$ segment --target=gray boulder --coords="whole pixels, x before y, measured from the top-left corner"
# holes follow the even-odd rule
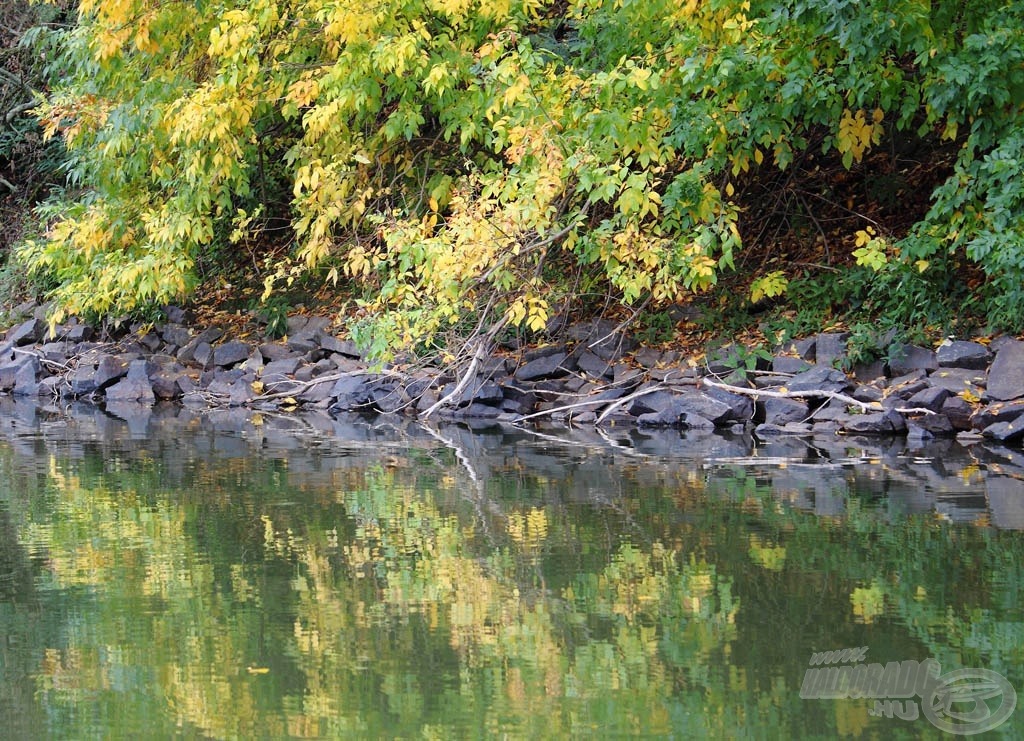
[[[988,380],[985,398],[997,401],[1004,401],[1024,397],[1024,342],[1016,340],[1008,340],[1001,344],[988,374]]]
[[[987,347],[979,343],[967,341],[947,341],[940,345],[936,352],[936,357],[939,368],[948,367],[971,369],[985,369],[991,357],[991,353]]]

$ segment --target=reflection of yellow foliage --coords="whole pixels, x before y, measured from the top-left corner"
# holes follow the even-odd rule
[[[546,513],[543,508],[532,508],[524,515],[518,512],[513,512],[508,515],[507,522],[507,531],[514,542],[530,551],[538,550],[547,536],[548,528]]]
[[[837,735],[844,738],[861,738],[868,722],[868,704],[863,702],[834,702]]]
[[[870,588],[856,588],[851,595],[853,610],[858,622],[869,624],[873,623],[875,618],[883,614],[884,610],[884,593],[880,584],[874,583]]]
[[[786,548],[783,546],[775,546],[767,545],[762,542],[761,538],[756,535],[751,535],[749,540],[750,544],[749,553],[751,558],[754,562],[771,571],[781,571],[785,563],[786,555]]]

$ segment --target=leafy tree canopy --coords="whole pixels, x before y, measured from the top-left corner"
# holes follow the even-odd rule
[[[60,34],[61,54],[52,64],[53,92],[37,111],[49,135],[62,135],[70,152],[68,191],[46,207],[47,237],[25,244],[20,255],[31,269],[56,279],[54,297],[63,312],[102,315],[180,299],[196,288],[197,264],[286,226],[292,256],[268,262],[268,293],[303,269],[322,269],[330,280],[363,285],[372,322],[356,328],[375,351],[426,343],[460,323],[481,330],[509,323],[542,329],[556,301],[601,293],[631,305],[668,302],[712,286],[740,249],[735,183],[759,170],[788,167],[811,146],[836,154],[849,169],[891,137],[946,138],[958,147],[952,175],[935,190],[928,214],[898,243],[873,240],[857,258],[881,273],[935,275],[966,259],[984,271],[997,317],[1010,323],[1024,315],[1024,187],[1019,176],[1023,154],[1024,6],[1002,0],[787,0],[687,0],[359,0],[80,0],[77,25]],[[754,295],[771,296],[785,289],[785,270],[752,277]]]

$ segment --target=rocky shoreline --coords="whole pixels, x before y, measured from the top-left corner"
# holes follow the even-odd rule
[[[30,398],[155,405],[164,402],[212,408],[244,407],[256,410],[309,408],[338,413],[397,414],[421,418],[525,424],[546,420],[575,425],[745,431],[763,439],[783,435],[888,435],[923,441],[936,437],[956,437],[964,442],[984,438],[1015,446],[1024,438],[1024,342],[1005,336],[989,344],[947,340],[935,350],[911,345],[890,345],[888,359],[857,365],[847,374],[836,368],[846,355],[846,333],[825,333],[789,344],[769,359],[728,347],[697,361],[641,345],[607,319],[566,326],[550,344],[522,351],[475,357],[459,375],[445,368],[392,366],[375,370],[351,341],[332,335],[328,317],[289,316],[285,338],[240,339],[217,327],[194,330],[189,311],[168,307],[165,322],[102,339],[94,327],[74,321],[50,329],[40,306],[28,318],[8,330],[0,343],[0,393]]]

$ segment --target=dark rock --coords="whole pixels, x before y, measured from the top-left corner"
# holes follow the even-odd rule
[[[917,444],[918,446],[934,438],[933,433],[926,429],[917,425],[915,421],[908,422],[907,439],[908,444]]]
[[[50,361],[66,364],[68,359],[68,348],[67,343],[63,341],[51,342],[37,346],[36,351],[41,358]]]
[[[650,347],[642,347],[635,355],[635,359],[638,364],[643,367],[649,369],[653,368],[665,362],[665,353]]]
[[[194,320],[194,316],[192,312],[177,306],[170,305],[163,307],[164,314],[168,322],[175,324],[184,325],[191,324]]]
[[[185,327],[175,324],[167,324],[156,328],[156,330],[165,344],[183,348],[191,341],[192,337],[191,332]]]
[[[138,340],[138,344],[150,353],[157,351],[161,346],[163,342],[160,336],[154,332],[150,331],[143,335]]]
[[[236,340],[224,343],[216,348],[213,355],[213,364],[219,367],[226,368],[230,368],[247,360],[253,348],[247,343]]]
[[[695,368],[674,366],[676,367],[657,368],[650,370],[648,375],[653,380],[668,383],[677,383],[686,380],[693,380],[699,378],[700,374]]]
[[[819,365],[825,365],[834,366],[837,360],[844,358],[847,352],[847,341],[850,335],[849,331],[839,333],[821,333],[816,336],[816,343],[815,362]]]
[[[568,354],[568,350],[565,345],[555,344],[550,344],[541,346],[528,350],[523,357],[523,364],[528,363],[534,360],[564,353]]]
[[[201,342],[194,348],[192,360],[197,366],[205,370],[210,370],[213,366],[214,350],[211,344],[207,342]]]
[[[136,359],[129,362],[126,375],[126,380],[134,380],[148,382],[151,374],[156,370],[157,366],[148,360],[144,359]]]
[[[171,400],[180,398],[182,392],[178,382],[183,374],[179,371],[164,367],[160,368],[150,375],[150,380],[152,389],[156,398],[163,400]]]
[[[534,411],[538,398],[536,394],[532,391],[510,382],[506,382],[502,384],[504,399],[501,406],[504,411],[520,414],[526,414]]]
[[[813,432],[810,423],[790,422],[784,424],[766,423],[758,425],[754,430],[755,437],[763,438],[780,436],[799,435],[805,435]]]
[[[984,398],[997,401],[1004,401],[1024,397],[1024,342],[1016,340],[1008,340],[1001,344],[988,373],[987,389]]]
[[[813,420],[808,420],[818,424],[825,422],[844,422],[850,415],[847,404],[835,398],[829,400],[813,411]]]
[[[37,395],[43,397],[57,397],[61,395],[61,391],[65,380],[59,376],[47,376],[39,380],[38,384]]]
[[[967,341],[947,341],[940,345],[936,352],[936,358],[939,367],[951,367],[969,369],[985,369],[991,357],[991,353],[988,348],[979,343]]]
[[[705,395],[726,405],[729,409],[728,421],[745,422],[753,418],[755,409],[753,399],[747,396],[733,393],[723,389],[709,387],[702,390]]]
[[[362,375],[344,376],[336,381],[330,392],[330,397],[336,399],[329,411],[352,411],[365,407],[371,402],[371,393],[373,389],[373,382],[368,376]]]
[[[258,374],[262,372],[265,364],[262,355],[258,349],[254,349],[249,356],[239,367],[254,374]]]
[[[570,375],[564,379],[564,383],[568,391],[577,394],[587,394],[595,388],[593,382],[586,377]]]
[[[474,403],[464,407],[458,408],[446,408],[441,411],[441,415],[443,418],[459,420],[462,419],[491,419],[496,418],[500,415],[502,410],[496,407],[492,406]]]
[[[1011,443],[1016,442],[1024,438],[1024,416],[1020,416],[1009,422],[997,422],[985,428],[982,432],[984,437],[994,439],[1002,443]]]
[[[196,349],[202,345],[209,346],[223,335],[223,330],[216,328],[208,328],[188,341],[177,353],[177,359],[183,363],[190,363],[194,361]]]
[[[17,346],[23,346],[41,341],[44,337],[46,330],[46,323],[42,320],[38,318],[32,318],[10,329],[5,336],[5,341]]]
[[[644,379],[646,373],[644,370],[633,367],[624,363],[618,363],[613,368],[612,379],[615,384],[621,386],[634,386]]]
[[[274,342],[261,344],[258,348],[262,356],[266,361],[270,362],[287,358],[299,357],[300,354],[292,350],[282,343]]]
[[[723,425],[729,422],[744,421],[747,417],[738,417],[732,405],[720,401],[701,391],[692,390],[683,393],[673,403],[669,411],[681,415],[695,415],[710,421],[717,426]]]
[[[774,357],[771,362],[771,371],[778,373],[796,375],[807,371],[812,368],[811,364],[802,358],[783,355],[779,355]]]
[[[536,358],[527,362],[515,371],[514,376],[519,381],[530,381],[548,378],[554,378],[566,375],[570,369],[566,367],[569,358],[568,353],[563,350],[555,353]]]
[[[809,337],[791,343],[783,349],[787,353],[791,352],[803,359],[813,363],[816,359],[816,337]]]
[[[889,411],[864,414],[857,414],[847,415],[845,419],[839,420],[841,427],[845,432],[857,434],[892,434],[906,430],[905,420],[897,413]]]
[[[306,404],[322,406],[329,400],[333,398],[331,393],[334,385],[332,381],[328,380],[319,381],[316,380],[302,389],[296,396],[298,400]]]
[[[891,346],[888,364],[891,376],[902,376],[921,369],[927,373],[938,369],[935,351],[908,344],[898,344]]]
[[[63,338],[71,343],[77,343],[90,340],[94,334],[93,328],[87,324],[73,323],[68,329]]]
[[[962,393],[966,391],[979,398],[983,395],[987,380],[985,371],[955,368],[940,368],[928,377],[929,384],[935,387],[943,388],[954,394]]]
[[[406,394],[402,387],[390,384],[386,386],[378,386],[373,389],[370,394],[371,400],[374,406],[383,413],[394,413],[400,411],[411,404],[411,400]]]
[[[917,370],[904,375],[892,379],[887,390],[887,396],[896,398],[905,399],[929,387],[929,382],[927,373],[923,370]]]
[[[882,389],[874,385],[861,385],[856,387],[850,392],[850,396],[858,401],[869,403],[881,401],[885,395]]]
[[[261,373],[262,380],[269,385],[275,382],[291,377],[303,362],[297,357],[289,357],[278,360],[271,361],[264,366]]]
[[[944,401],[941,412],[950,422],[954,430],[962,431],[971,429],[971,417],[974,412],[974,407],[959,396],[950,396]],[[1024,414],[1024,408],[1020,411]]]
[[[975,429],[981,430],[999,422],[1007,422],[1024,415],[1024,399],[992,403],[974,412],[971,418],[971,426]]]
[[[929,415],[922,415],[908,421],[908,432],[913,427],[926,431],[931,435],[937,437],[953,437],[956,431],[950,419],[944,413],[938,413]]]
[[[776,390],[781,387],[784,387],[792,376],[788,375],[777,375],[773,373],[767,374],[757,374],[752,380],[755,388],[762,389]]]
[[[578,369],[596,378],[611,377],[614,371],[607,361],[603,360],[589,350],[585,350],[576,359]]]
[[[874,360],[874,361],[863,363],[858,363],[853,369],[853,375],[856,380],[861,383],[869,383],[877,379],[885,377],[886,373],[886,364],[884,360]]]
[[[592,321],[583,322],[570,326],[566,331],[566,335],[571,339],[577,341],[600,358],[608,362],[613,362],[637,347],[638,343],[632,338],[617,330],[618,324],[612,321],[603,319],[597,319]]]
[[[0,365],[12,362],[18,360],[20,357],[19,353],[15,352],[15,347],[14,343],[5,341],[0,344]]]
[[[285,343],[288,348],[294,352],[301,353],[308,353],[320,349],[320,345],[312,334],[303,334],[289,337]]]
[[[313,338],[321,349],[328,353],[338,354],[350,358],[360,359],[362,355],[356,346],[355,343],[349,340],[342,340],[338,338],[326,331],[321,330],[313,334]]]
[[[787,385],[788,391],[812,391],[843,392],[851,385],[846,375],[837,369],[821,365],[816,365],[810,370],[793,377]]]
[[[16,382],[17,373],[20,368],[21,362],[15,362],[9,361],[0,366],[0,392],[9,392],[14,386]]]
[[[68,379],[71,395],[76,396],[86,396],[106,388],[127,374],[130,361],[128,356],[117,356],[104,354],[99,357],[95,365],[83,362],[69,374]]]
[[[766,398],[758,402],[758,418],[763,419],[763,424],[779,427],[786,425],[792,422],[803,422],[809,416],[810,412],[807,404],[796,399],[778,398]]]
[[[667,390],[655,390],[648,393],[637,397],[627,405],[626,410],[632,415],[638,417],[645,414],[657,414],[669,409],[676,400],[677,395]]]
[[[930,387],[917,392],[906,400],[906,406],[909,408],[924,408],[936,413],[940,412],[945,401],[950,395],[949,391],[942,388]]]
[[[494,381],[478,379],[476,382],[468,384],[452,402],[456,407],[472,403],[477,403],[497,405],[505,398],[504,390]]]
[[[38,396],[40,391],[39,376],[42,371],[42,367],[38,357],[31,356],[21,363],[15,374],[15,380],[12,392],[15,396]]]
[[[142,380],[137,377],[130,378],[126,377],[106,389],[105,397],[108,402],[125,402],[129,401],[148,402],[154,402],[156,397],[149,379]]]
[[[699,415],[685,412],[679,416],[678,425],[680,429],[689,430],[712,430],[720,426]]]

